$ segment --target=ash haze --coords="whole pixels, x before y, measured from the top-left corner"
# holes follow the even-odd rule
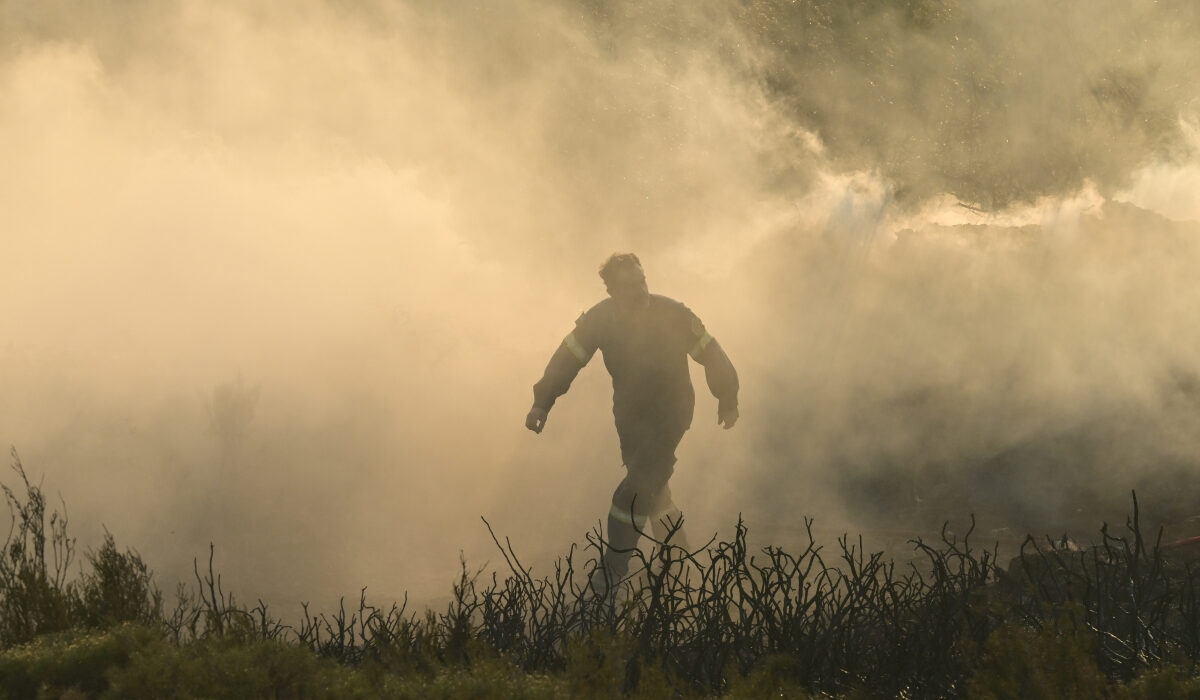
[[[480,514],[540,564],[597,523],[621,474],[607,377],[597,361],[584,371],[537,438],[522,428],[534,381],[578,314],[604,295],[595,269],[610,252],[632,250],[643,259],[651,290],[687,302],[725,347],[742,375],[742,421],[724,433],[700,378],[696,419],[681,448],[672,489],[696,531],[728,530],[739,511],[763,537],[786,541],[806,513],[833,528],[923,529],[976,511],[990,527],[1050,531],[1122,516],[1131,487],[1165,518],[1187,515],[1200,448],[1200,43],[1200,11],[1192,1],[909,1],[572,2],[88,2],[0,1],[0,441],[16,446],[28,470],[63,498],[81,545],[96,546],[104,528],[142,553],[168,591],[214,543],[226,586],[242,597],[323,606],[366,585],[374,599],[445,594],[462,552],[472,565],[495,558]]]

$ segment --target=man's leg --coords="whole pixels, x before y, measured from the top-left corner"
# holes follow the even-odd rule
[[[665,512],[651,519],[652,532],[656,540],[690,551],[690,545],[683,524],[683,514],[672,500]]]
[[[668,483],[676,460],[674,452],[682,437],[684,430],[620,430],[622,452],[628,472],[613,494],[612,504],[608,517],[608,548],[604,555],[604,566],[595,573],[605,579],[606,591],[627,575],[630,560],[641,533],[646,533],[648,524],[657,530],[658,526],[655,521],[673,512],[678,513],[672,501]],[[680,532],[672,536],[672,543],[677,545]],[[675,515],[676,522],[681,516]]]
[[[597,593],[605,594],[617,585],[627,574],[630,562],[641,532],[645,532],[646,518],[630,513],[628,504],[622,508],[613,503],[607,518],[607,544],[602,555],[603,560],[593,576],[592,583]]]

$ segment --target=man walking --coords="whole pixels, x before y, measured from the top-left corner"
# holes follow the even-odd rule
[[[695,398],[686,357],[690,356],[705,367],[707,385],[718,401],[718,422],[728,429],[738,421],[738,377],[732,363],[695,314],[680,302],[649,293],[641,263],[634,254],[613,254],[599,270],[610,296],[586,311],[553,354],[541,380],[534,387],[534,403],[526,418],[526,428],[540,434],[555,400],[564,393],[598,348],[613,382],[613,409],[626,475],[614,492],[608,520],[608,539],[610,547],[591,585],[602,595],[626,575],[633,549],[648,520],[659,540],[681,521],[681,514],[673,502],[668,485],[674,466],[676,449],[693,417]],[[676,532],[674,543],[687,547]]]

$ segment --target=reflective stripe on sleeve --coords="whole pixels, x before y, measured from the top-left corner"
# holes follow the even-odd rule
[[[633,525],[640,530],[644,529],[647,520],[647,516],[641,515],[634,516],[627,510],[613,504],[610,510],[610,515],[618,521]]]
[[[713,337],[707,332],[704,333],[689,352],[689,355],[694,359],[698,359],[698,357],[713,339]]]
[[[573,332],[565,337],[563,343],[572,354],[582,363],[586,364],[590,359],[591,353],[586,352],[582,345],[578,341]]]

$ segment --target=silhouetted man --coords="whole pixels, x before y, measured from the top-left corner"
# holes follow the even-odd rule
[[[599,348],[612,379],[615,421],[627,474],[614,492],[608,520],[609,550],[604,558],[605,566],[592,581],[597,593],[607,593],[627,572],[632,551],[648,520],[660,540],[682,516],[673,502],[668,485],[675,461],[675,450],[692,421],[695,399],[686,358],[690,356],[705,367],[707,384],[718,401],[718,422],[728,429],[738,421],[738,377],[732,363],[695,314],[680,302],[649,293],[641,263],[634,254],[613,254],[599,270],[610,296],[584,313],[554,353],[541,380],[534,387],[534,403],[526,418],[526,427],[539,434],[556,399],[567,392],[574,378]],[[672,543],[686,546],[678,533]]]

